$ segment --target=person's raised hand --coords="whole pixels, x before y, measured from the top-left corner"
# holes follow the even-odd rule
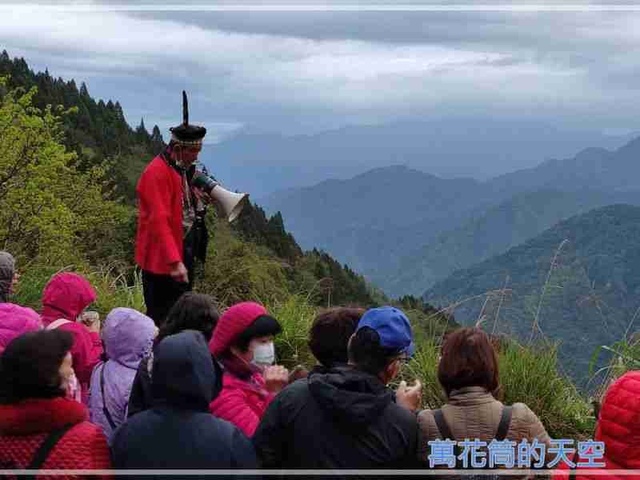
[[[406,381],[402,380],[396,393],[396,403],[401,406],[408,409],[413,412],[417,411],[421,407],[422,393],[422,386],[420,380],[415,380],[414,384],[410,387],[408,387]]]
[[[80,315],[80,319],[81,323],[85,325],[90,332],[100,333],[101,325],[100,317],[98,312],[94,311],[85,311]]]
[[[177,262],[172,265],[170,275],[175,281],[182,283],[188,283],[189,279],[188,278],[188,272],[183,262]]]
[[[266,366],[262,372],[265,383],[266,389],[272,393],[277,393],[289,383],[289,372],[285,367],[278,365]]]

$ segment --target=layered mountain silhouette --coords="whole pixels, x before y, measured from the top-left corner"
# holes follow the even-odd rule
[[[311,187],[282,191],[265,198],[263,202],[269,211],[282,211],[286,224],[304,247],[321,247],[362,273],[390,294],[419,293],[457,269],[466,267],[507,249],[538,234],[558,221],[593,208],[615,203],[638,203],[640,196],[640,137],[615,150],[589,148],[568,159],[545,161],[536,167],[500,176],[484,182],[466,178],[445,179],[403,166],[378,168],[346,180],[328,180]]]
[[[456,272],[434,285],[423,294],[426,300],[454,312],[457,320],[467,324],[482,321],[489,331],[513,334],[523,340],[540,339],[560,341],[560,356],[565,369],[584,384],[588,378],[588,366],[592,355],[599,345],[608,345],[624,337],[626,332],[634,332],[634,315],[640,304],[640,207],[627,205],[610,205],[575,216],[559,223],[531,239],[501,254]]]
[[[215,145],[209,145],[203,150],[202,157],[223,182],[250,193],[260,201],[269,194],[283,189],[314,185],[329,178],[348,179],[370,170],[400,164],[446,178],[469,176],[484,180],[503,173],[536,165],[545,159],[570,157],[585,147],[617,148],[632,137],[606,135],[594,130],[573,130],[556,128],[536,120],[521,118],[494,118],[486,116],[465,116],[453,113],[447,117],[438,117],[373,125],[354,125],[311,134],[288,135],[243,131]]]

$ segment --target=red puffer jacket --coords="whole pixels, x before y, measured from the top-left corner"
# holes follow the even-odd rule
[[[253,436],[267,407],[275,396],[266,390],[264,380],[261,374],[256,372],[246,381],[226,371],[223,376],[223,389],[216,399],[210,404],[210,411],[215,416],[233,423],[249,437]]]
[[[51,431],[69,424],[73,425],[58,442],[51,451],[41,468],[46,469],[111,469],[109,450],[106,439],[100,428],[87,421],[88,416],[86,407],[75,401],[62,398],[53,399],[29,399],[16,404],[0,405],[0,469],[24,469],[29,466],[35,453]],[[70,475],[63,478],[82,478],[84,477]],[[40,474],[39,479],[48,478]]]
[[[599,462],[604,461],[608,470],[639,470],[637,475],[590,475],[587,469],[581,468],[576,471],[575,480],[623,480],[640,479],[640,371],[633,371],[625,374],[612,384],[605,396],[600,412],[594,440],[603,441],[605,445],[604,460],[595,460]],[[554,474],[554,479],[569,479],[566,465],[561,465],[562,470]]]

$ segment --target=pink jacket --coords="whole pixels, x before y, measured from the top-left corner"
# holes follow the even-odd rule
[[[9,343],[15,338],[25,333],[41,329],[42,325],[39,315],[33,309],[10,303],[0,303],[0,353],[2,353]]]
[[[63,272],[53,276],[44,289],[42,300],[42,320],[45,327],[59,319],[65,319],[71,321],[58,327],[61,330],[69,331],[74,337],[74,343],[71,350],[74,371],[83,388],[83,392],[87,391],[93,369],[100,360],[103,349],[100,337],[97,333],[89,331],[83,323],[76,323],[76,319],[82,311],[95,301],[96,297],[95,291],[86,278],[75,273]]]
[[[257,428],[261,418],[274,396],[266,390],[264,379],[260,373],[253,373],[249,380],[243,380],[226,371],[223,376],[223,387],[221,393],[210,403],[210,411],[215,416],[231,422],[243,431],[248,437],[252,436]]]

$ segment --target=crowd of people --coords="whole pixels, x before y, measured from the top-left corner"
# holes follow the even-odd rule
[[[276,363],[275,338],[283,330],[279,322],[262,304],[249,301],[238,303],[220,313],[212,296],[187,291],[176,301],[159,327],[149,316],[130,308],[114,308],[101,323],[98,316],[87,314],[97,295],[87,279],[77,273],[54,274],[42,292],[42,313],[10,302],[17,279],[13,257],[4,251],[0,253],[0,470],[49,469],[92,470],[145,469],[272,469],[389,470],[441,468],[430,464],[434,442],[471,439],[545,445],[550,452],[553,442],[537,414],[524,404],[503,405],[496,348],[489,335],[478,328],[463,327],[445,335],[436,375],[447,401],[437,409],[421,409],[421,384],[401,382],[395,391],[388,385],[395,384],[415,352],[413,332],[409,319],[400,309],[388,306],[366,309],[339,307],[321,311],[311,325],[307,344],[318,363],[309,370],[291,372]],[[640,372],[628,372],[610,386],[600,409],[594,440],[605,445],[601,461],[606,469],[640,469]],[[566,462],[550,473],[559,478],[591,479],[590,469],[571,470]],[[455,458],[446,468],[472,468]]]

